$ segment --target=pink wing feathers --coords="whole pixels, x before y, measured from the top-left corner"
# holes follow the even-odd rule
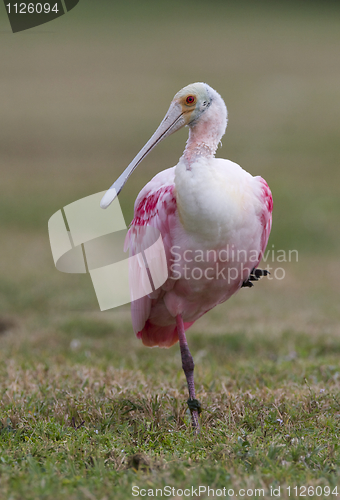
[[[137,237],[139,248],[141,244],[140,237],[140,227],[150,226],[158,230],[162,237],[165,252],[168,264],[170,262],[171,236],[171,227],[174,222],[177,208],[176,199],[174,195],[174,180],[175,166],[157,174],[142,190],[139,194],[136,200],[134,210],[134,218],[131,223],[126,242],[126,246],[129,246],[130,255],[135,255],[136,251],[136,247],[135,242]],[[178,339],[176,325],[162,326],[153,325],[148,319],[150,315],[151,307],[164,293],[161,288],[152,293],[132,302],[131,307],[132,322],[134,330],[138,338],[141,338],[144,344],[150,346],[158,345],[161,347],[168,347],[174,344]],[[166,284],[167,289],[174,285],[174,280],[168,280]],[[143,241],[143,248],[149,247],[148,242]]]
[[[268,241],[271,229],[272,224],[272,220],[273,200],[271,191],[266,181],[262,177],[258,176],[254,178],[259,180],[261,184],[263,209],[260,216],[261,223],[262,227],[261,246],[260,253],[260,257],[259,261],[261,260],[264,254]]]
[[[162,237],[169,270],[172,243],[171,239],[172,229],[177,221],[177,207],[174,186],[175,167],[158,173],[142,190],[135,201],[134,216],[127,237],[126,243],[129,247],[130,255],[135,255],[137,250],[134,243],[140,236],[140,229],[149,226],[158,230]],[[162,287],[143,297],[131,303],[132,324],[137,337],[141,339],[146,346],[152,346],[169,347],[178,341],[177,331],[174,318],[174,324],[163,326],[153,324],[149,319],[152,308],[165,295],[165,290],[170,290],[175,284],[175,280],[169,278]],[[260,184],[259,196],[262,208],[259,214],[262,230],[259,252],[259,262],[263,256],[268,240],[271,228],[273,203],[271,192],[265,180],[259,176],[255,178]],[[147,248],[151,242],[143,241],[143,247]],[[185,329],[189,328],[193,322],[185,323]]]

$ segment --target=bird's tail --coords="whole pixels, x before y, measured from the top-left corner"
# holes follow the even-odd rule
[[[158,347],[166,348],[170,347],[178,341],[178,337],[177,328],[175,324],[174,325],[160,326],[152,324],[149,320],[147,320],[144,327],[141,331],[137,333],[137,337],[142,340],[143,344],[149,347],[160,346]],[[195,322],[188,322],[184,324],[185,331]]]

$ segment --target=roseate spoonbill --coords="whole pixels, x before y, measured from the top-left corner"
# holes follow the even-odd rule
[[[195,397],[194,376],[194,362],[188,347],[185,332],[198,318],[218,304],[224,302],[243,286],[252,286],[252,282],[269,273],[256,268],[266,248],[272,221],[272,196],[266,181],[258,176],[254,177],[234,162],[214,157],[227,125],[227,109],[223,100],[217,92],[205,83],[194,83],[185,87],[176,94],[162,122],[154,134],[104,196],[100,206],[105,209],[121,190],[130,175],[151,150],[162,140],[185,125],[189,126],[189,137],[183,154],[176,166],[158,173],[140,192],[134,205],[134,217],[129,230],[128,237],[136,236],[140,227],[147,225],[157,228],[161,233],[167,258],[169,276],[164,285],[150,295],[132,302],[132,320],[134,331],[146,346],[169,347],[179,341],[182,359],[182,366],[186,376],[189,393],[188,403],[196,432],[199,431],[199,404]]]

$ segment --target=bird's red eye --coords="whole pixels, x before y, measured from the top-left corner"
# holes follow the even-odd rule
[[[195,96],[191,95],[189,95],[188,97],[187,95],[186,101],[187,105],[188,103],[189,105],[194,103],[195,101]]]

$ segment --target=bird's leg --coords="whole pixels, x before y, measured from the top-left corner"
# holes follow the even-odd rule
[[[188,405],[191,412],[192,418],[192,422],[196,433],[199,433],[200,429],[198,416],[199,412],[200,405],[196,398],[195,394],[194,375],[194,362],[187,343],[184,326],[183,320],[181,315],[176,315],[176,322],[178,335],[181,353],[182,363],[182,367],[184,371],[187,381],[189,393]]]

